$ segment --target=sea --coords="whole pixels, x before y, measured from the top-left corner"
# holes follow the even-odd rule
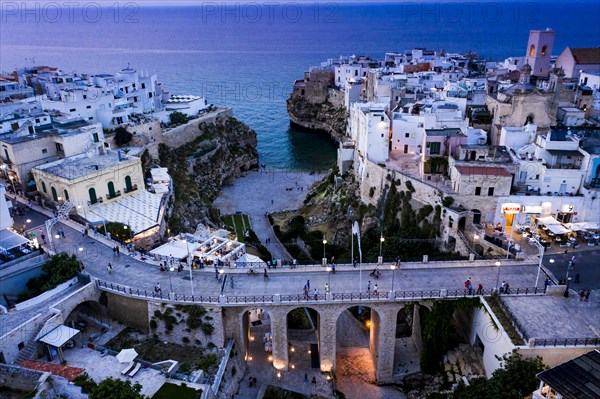
[[[235,116],[257,131],[260,162],[272,168],[305,171],[321,171],[330,168],[336,157],[336,145],[325,137],[290,128],[285,104],[295,79],[300,79],[309,67],[342,55],[367,55],[381,58],[387,51],[402,51],[418,47],[451,52],[477,52],[480,58],[497,60],[525,54],[529,30],[551,28],[556,32],[553,54],[558,55],[566,47],[594,47],[600,45],[600,2],[596,1],[442,2],[433,1],[385,3],[297,2],[286,1],[248,2],[221,1],[164,3],[149,1],[4,1],[0,1],[0,71],[9,72],[20,66],[45,65],[58,67],[67,72],[112,73],[128,65],[138,70],[156,74],[167,90],[173,93],[205,96],[210,103],[233,107]]]

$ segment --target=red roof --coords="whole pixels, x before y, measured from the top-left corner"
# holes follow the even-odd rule
[[[472,166],[456,165],[455,167],[459,172],[460,174],[465,175],[473,175],[496,176],[500,176],[507,177],[511,175],[504,168],[498,167],[490,167]]]
[[[589,64],[600,64],[600,46],[595,48],[569,48],[577,64],[582,64],[580,65]]]
[[[83,372],[85,371],[85,369],[49,363],[32,361],[26,361],[20,364],[22,367],[36,370],[45,372],[49,372],[55,375],[65,378],[69,381],[71,381]]]

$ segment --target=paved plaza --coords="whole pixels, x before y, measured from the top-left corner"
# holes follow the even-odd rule
[[[562,296],[517,297],[503,297],[504,301],[531,338],[542,339],[588,338],[600,338],[600,297],[593,292],[588,302],[580,301],[578,295],[573,292],[567,299]]]
[[[300,208],[305,197],[312,185],[322,180],[323,175],[291,171],[268,171],[256,172],[252,171],[235,180],[235,184],[223,187],[221,195],[214,201],[213,205],[220,210],[222,215],[242,212],[249,216],[251,225],[260,240],[264,244],[267,238],[270,238],[270,244],[265,244],[275,259],[292,259],[285,248],[278,240],[270,224],[266,214],[271,212],[296,209]]]

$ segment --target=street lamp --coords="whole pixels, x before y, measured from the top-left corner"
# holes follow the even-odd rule
[[[382,247],[383,243],[385,240],[385,239],[381,234],[380,241],[380,246],[379,257],[382,258]],[[379,262],[382,263],[382,260]]]
[[[173,293],[172,282],[171,276],[171,272],[173,272],[175,270],[173,266],[170,266],[168,276],[169,274],[170,291],[171,295]]]
[[[328,286],[330,290],[331,288],[331,275],[332,267],[327,267],[326,270],[328,273]]]
[[[392,288],[390,292],[394,292],[394,287],[395,273],[396,265],[394,264],[393,263],[390,267],[392,271]]]
[[[566,280],[566,287],[565,291],[563,295],[566,298],[570,297],[569,296],[569,285],[571,278],[569,277],[569,273],[572,268],[572,263],[570,260],[567,267]]]
[[[495,265],[498,269],[497,274],[497,278],[495,288],[496,292],[498,292],[498,286],[499,282],[500,270],[501,263],[498,261],[497,262],[496,260]]]
[[[327,240],[325,239],[324,238],[322,242],[323,244],[323,265],[326,265],[327,263],[326,252],[326,248]]]

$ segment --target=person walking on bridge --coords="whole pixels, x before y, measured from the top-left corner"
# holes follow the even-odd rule
[[[318,299],[318,293],[319,295],[318,289],[315,288],[314,291],[314,300],[317,301]]]

